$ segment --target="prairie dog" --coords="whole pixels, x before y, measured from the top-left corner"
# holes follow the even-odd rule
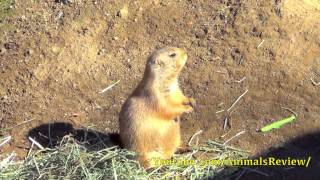
[[[179,48],[169,47],[157,50],[148,57],[143,78],[137,87],[123,105],[119,117],[121,142],[124,147],[137,153],[139,163],[145,168],[152,167],[152,158],[167,159],[171,158],[177,149],[181,144],[180,129],[180,123],[179,116],[192,111],[195,104],[194,99],[185,97],[178,84],[178,76],[185,64],[187,59],[187,55],[185,51]]]

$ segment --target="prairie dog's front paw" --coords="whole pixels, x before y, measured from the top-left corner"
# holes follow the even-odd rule
[[[196,102],[195,99],[191,98],[187,99],[189,100],[189,105],[193,108],[197,107],[196,106]]]
[[[183,106],[184,104],[187,108],[187,112],[189,112],[193,111],[194,107],[195,109],[196,103],[195,99],[191,98],[188,98],[186,102],[183,103]]]
[[[186,102],[183,103],[183,105],[188,106],[192,106],[190,107],[195,108],[196,104],[196,103],[195,99],[191,98],[188,98]]]

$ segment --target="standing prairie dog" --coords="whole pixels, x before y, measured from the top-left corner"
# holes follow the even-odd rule
[[[185,97],[180,88],[178,82],[178,75],[185,64],[187,59],[187,55],[185,51],[179,48],[171,47],[167,47],[153,52],[148,58],[143,78],[137,87],[123,105],[119,117],[121,142],[124,147],[137,153],[138,160],[144,168],[152,167],[152,159],[170,159],[177,149],[181,145],[180,128],[179,116],[192,111],[195,104],[194,99]]]

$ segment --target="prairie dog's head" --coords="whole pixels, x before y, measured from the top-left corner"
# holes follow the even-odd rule
[[[172,78],[176,78],[181,70],[184,66],[186,62],[188,57],[185,51],[182,49],[174,47],[167,47],[154,51],[149,57],[147,63],[147,70],[153,74],[156,78],[167,78],[171,77]]]

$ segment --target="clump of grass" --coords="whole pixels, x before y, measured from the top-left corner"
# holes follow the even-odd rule
[[[70,136],[65,136],[59,147],[31,152],[28,157],[21,161],[14,161],[8,164],[0,170],[0,179],[150,179],[166,179],[178,176],[190,179],[208,178],[216,175],[225,167],[202,165],[199,163],[173,164],[166,166],[161,166],[147,171],[140,167],[139,163],[134,160],[135,153],[116,147],[108,147],[98,151],[89,151],[84,144],[78,142]],[[184,160],[185,162],[196,161],[202,159],[241,159],[248,156],[242,151],[222,144],[214,141],[209,141],[201,146],[193,147],[191,152],[174,156],[175,160]]]
[[[7,17],[11,16],[12,12],[11,6],[14,4],[13,0],[0,0],[0,41],[1,43],[4,39],[4,33],[6,31],[8,31],[13,29],[13,25],[5,21],[4,21]]]
[[[12,5],[13,1],[11,0],[0,0],[0,20],[2,20],[7,16],[9,15],[10,11],[10,6]]]

